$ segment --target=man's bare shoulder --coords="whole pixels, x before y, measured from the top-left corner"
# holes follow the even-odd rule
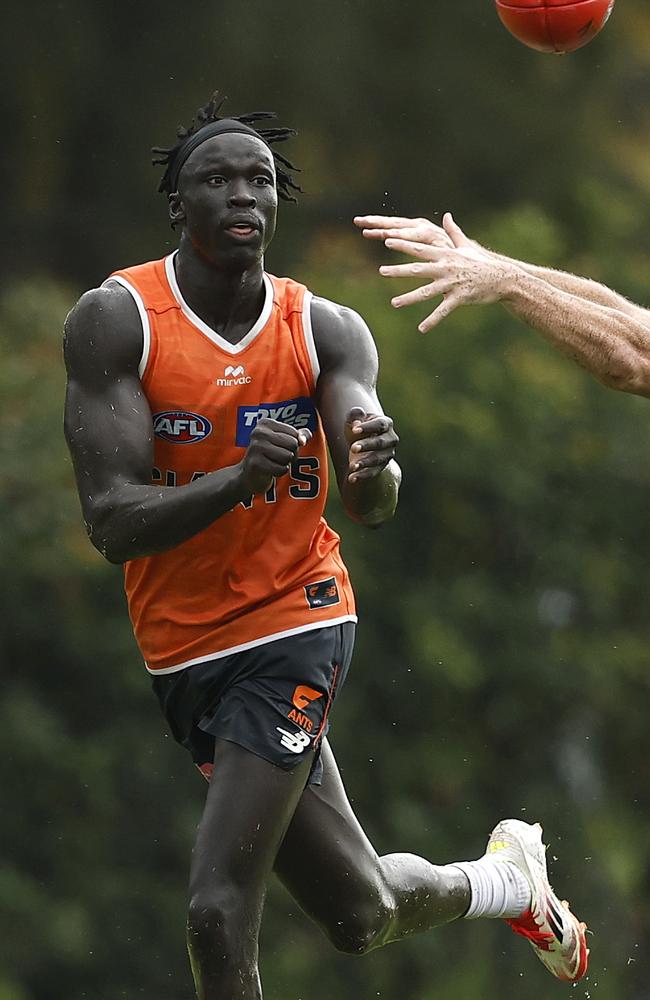
[[[374,368],[376,361],[376,349],[372,335],[365,321],[359,313],[349,307],[325,298],[314,296],[311,307],[311,315],[314,338],[320,362],[322,368],[337,367],[344,358],[364,360]]]
[[[355,329],[367,329],[367,325],[359,313],[350,307],[319,296],[313,295],[311,307],[312,323],[322,327],[332,328],[340,332],[344,335],[354,333]]]
[[[68,371],[97,367],[100,361],[128,369],[137,366],[142,353],[143,341],[142,324],[135,301],[127,289],[111,280],[102,286],[85,291],[67,316],[64,327],[64,350]]]

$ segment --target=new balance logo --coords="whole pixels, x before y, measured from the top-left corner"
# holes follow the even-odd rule
[[[235,366],[231,365],[227,365],[224,370],[224,377],[215,379],[217,385],[223,387],[238,385],[246,385],[252,383],[252,377],[246,375],[244,365],[239,365]]]
[[[281,734],[280,744],[294,754],[299,754],[309,746],[311,742],[310,736],[305,733],[300,731],[293,733],[276,726],[277,731]]]

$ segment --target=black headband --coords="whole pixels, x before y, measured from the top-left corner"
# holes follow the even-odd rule
[[[234,119],[221,119],[217,121],[210,122],[188,137],[180,147],[174,158],[174,161],[169,173],[169,191],[177,191],[178,178],[183,165],[194,150],[204,142],[218,135],[228,133],[244,133],[254,137],[268,146],[267,142],[255,130],[244,123]]]

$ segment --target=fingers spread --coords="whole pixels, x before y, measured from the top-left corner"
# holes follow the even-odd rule
[[[435,245],[452,248],[456,245],[446,229],[425,218],[416,219],[393,216],[368,215],[354,217],[354,224],[361,229],[364,237],[375,240],[400,239],[418,243]]]
[[[391,277],[409,277],[426,275],[431,274],[432,264],[423,262],[416,262],[416,263],[389,265],[384,265],[379,268],[379,272],[382,276]]]
[[[412,227],[426,220],[406,218],[402,217],[377,215],[354,216],[354,224],[361,228],[387,228],[402,228],[406,226]]]
[[[390,301],[394,308],[398,308],[415,304],[435,297],[448,291],[450,287],[450,281],[442,278],[395,297]]]
[[[436,326],[453,311],[461,303],[451,295],[444,299],[434,311],[424,320],[419,324],[418,329],[421,333],[427,333]]]
[[[414,257],[430,261],[437,260],[442,252],[444,254],[444,248],[436,247],[426,243],[422,243],[399,239],[390,238],[385,241],[386,248]]]
[[[390,232],[395,232],[383,229],[363,229],[362,234],[365,238],[369,239],[373,239],[379,241],[383,241]]]
[[[455,221],[451,213],[447,212],[443,217],[443,226],[444,230],[450,239],[455,248],[471,245],[471,242]]]

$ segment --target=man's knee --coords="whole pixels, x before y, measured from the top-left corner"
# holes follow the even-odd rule
[[[344,912],[337,913],[337,918],[326,929],[330,941],[339,951],[352,955],[363,955],[386,943],[390,937],[390,930],[394,915],[394,908],[382,894],[378,894],[372,903],[365,901],[360,905],[349,905]]]
[[[241,960],[244,952],[256,949],[256,937],[246,916],[245,901],[240,890],[233,886],[222,886],[199,890],[192,895],[188,908],[187,923],[188,944],[191,950],[201,949],[205,945],[215,954],[221,949],[224,962]]]

